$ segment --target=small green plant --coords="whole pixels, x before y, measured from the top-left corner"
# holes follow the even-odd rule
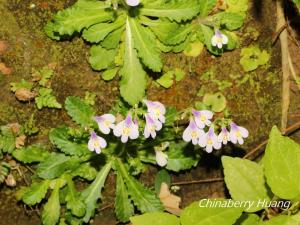
[[[260,66],[264,65],[269,61],[270,57],[266,50],[261,51],[258,46],[250,46],[252,47],[243,48],[241,51],[241,56],[240,63],[245,71],[247,72],[252,71],[256,69]]]
[[[217,7],[217,0],[145,0],[134,4],[121,0],[108,1],[90,0],[79,0],[71,7],[57,13],[52,20],[46,25],[45,30],[48,36],[55,40],[59,40],[79,32],[84,39],[92,44],[89,61],[93,69],[103,71],[102,76],[104,80],[112,80],[117,73],[121,77],[120,84],[121,95],[130,105],[134,105],[143,99],[147,81],[146,68],[154,72],[161,72],[164,64],[159,54],[166,52],[177,52],[188,51],[194,43],[202,43],[212,54],[219,55],[225,50],[230,50],[236,48],[236,37],[232,31],[239,29],[243,24],[248,4],[247,0],[237,2],[233,0],[226,0],[221,7]],[[171,86],[169,81],[167,85],[163,82],[164,87]]]

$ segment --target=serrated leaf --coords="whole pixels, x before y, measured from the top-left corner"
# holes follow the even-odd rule
[[[117,29],[106,36],[106,37],[101,43],[102,47],[106,48],[107,49],[114,49],[118,47],[121,37],[125,28],[125,26],[120,27],[122,28]]]
[[[260,210],[264,208],[264,206],[257,203],[264,201],[268,202],[270,199],[267,194],[267,190],[265,184],[263,171],[262,167],[258,164],[249,160],[237,158],[227,157],[229,156],[222,156],[222,163],[224,168],[225,182],[228,189],[233,200],[238,201],[244,202],[249,201],[254,204],[252,206],[248,205],[245,209],[246,212],[255,212]]]
[[[49,187],[50,182],[49,180],[45,180],[40,183],[34,183],[29,187],[25,188],[23,193],[22,198],[23,202],[27,204],[28,205],[34,205],[41,202],[45,197],[48,189]]]
[[[127,222],[132,215],[134,215],[134,210],[133,203],[132,205],[130,198],[129,200],[129,195],[122,176],[118,171],[117,176],[116,196],[115,205],[115,209],[116,215],[119,221],[123,222]]]
[[[84,200],[84,202],[86,205],[86,212],[84,218],[83,216],[83,221],[87,223],[94,214],[97,207],[97,202],[101,197],[101,191],[103,187],[106,180],[108,174],[111,168],[111,161],[104,166],[102,168],[98,174],[96,178],[90,186],[83,191],[81,196]]]
[[[19,161],[26,163],[40,162],[45,160],[49,155],[49,152],[39,146],[35,145],[32,145],[25,148],[18,149],[14,151],[13,151],[12,155]]]
[[[213,20],[221,26],[223,26],[227,28],[229,30],[235,30],[240,28],[241,27],[242,27],[244,21],[244,17],[236,13],[224,12],[220,12],[222,13],[214,14],[216,15],[212,16],[212,20]]]
[[[94,180],[97,175],[97,171],[90,163],[86,162],[84,162],[76,169],[72,172],[72,176],[77,176],[87,180],[90,181]]]
[[[85,215],[85,205],[78,192],[76,191],[75,186],[70,176],[68,176],[66,177],[68,186],[68,191],[66,196],[65,199],[67,203],[67,205],[66,203],[67,209],[71,210],[71,213],[74,215],[78,217],[81,217]]]
[[[42,109],[44,107],[52,108],[56,108],[60,109],[62,107],[60,103],[58,103],[57,99],[56,101],[56,97],[52,94],[53,90],[49,88],[40,88],[38,97],[35,98],[35,101],[38,109]]]
[[[192,0],[183,0],[179,2],[173,2],[166,4],[159,4],[161,3],[149,5],[145,4],[146,5],[142,8],[140,10],[141,15],[144,15],[154,17],[167,17],[168,19],[178,21],[176,22],[185,21],[191,19],[195,16],[196,16],[199,11],[198,1]]]
[[[39,177],[45,179],[53,179],[58,177],[66,171],[71,170],[75,168],[79,165],[79,160],[76,158],[71,158],[62,154],[56,154],[52,153],[46,160],[39,164],[39,165],[36,172]]]
[[[14,82],[10,83],[11,87],[11,91],[14,92],[15,92],[19,89],[24,88],[30,90],[32,89],[33,85],[31,82],[26,81],[23,79],[19,82]]]
[[[260,221],[260,217],[258,215],[254,214],[247,213],[246,215],[246,213],[244,214],[238,219],[234,225],[258,225]]]
[[[84,102],[83,100],[78,97],[72,96],[68,96],[65,102],[65,107],[67,111],[68,115],[70,115],[75,122],[83,126],[91,125],[93,122],[93,117],[95,113],[92,107]]]
[[[113,65],[116,53],[116,50],[112,49],[113,50],[108,50],[104,48],[100,45],[93,45],[90,50],[90,53],[89,62],[94,70],[101,70],[106,69],[111,66]]]
[[[80,32],[84,28],[90,27],[91,25],[103,22],[113,20],[113,12],[106,9],[110,6],[104,2],[96,1],[92,1],[80,0],[69,8],[65,10],[59,12],[54,16],[53,23],[47,26],[47,33],[51,37],[58,37],[54,33],[58,33],[61,35],[72,35],[75,31]]]
[[[174,215],[168,214],[169,213],[155,212],[151,212],[153,213],[148,213],[138,216],[131,217],[130,220],[132,224],[133,225],[175,225],[180,225],[180,219]]]
[[[70,137],[68,133],[68,128],[64,126],[62,126],[51,130],[49,136],[49,138],[52,144],[56,146],[63,152],[68,155],[75,155],[80,156],[85,155],[91,153],[88,151],[87,144],[85,143],[77,143],[73,140],[72,142],[70,139]]]
[[[193,30],[196,26],[194,25],[189,24],[187,25],[181,26],[173,32],[168,35],[164,41],[165,44],[170,45],[176,45],[180,43],[185,41],[187,37]]]
[[[3,152],[12,153],[15,148],[15,137],[10,127],[8,126],[2,126],[0,129],[1,130],[0,137],[0,153]]]
[[[199,206],[203,200],[199,201],[201,202],[195,202],[190,205],[184,209],[180,216],[181,224],[182,225],[214,225],[218,224],[227,225],[232,225],[239,218],[242,213],[243,209],[238,207],[201,207]],[[226,200],[216,199],[218,200],[210,199],[205,199],[205,201],[210,201],[214,204],[214,201],[221,201],[225,203],[230,200]],[[206,204],[205,202],[202,204]]]
[[[281,198],[290,200],[300,196],[300,177],[298,173],[300,169],[300,145],[295,142],[289,138],[282,136],[279,130],[274,126],[271,131],[266,149],[265,155],[263,159],[263,164],[268,184],[275,195]]]
[[[120,83],[120,91],[121,95],[129,104],[134,105],[143,99],[145,93],[146,85],[146,74],[141,65],[137,57],[136,49],[134,50],[132,33],[128,18],[127,17],[126,26],[125,52],[124,55],[124,64],[120,72],[122,79]]]
[[[40,76],[39,86],[40,85],[45,87],[48,81],[53,75],[54,74],[52,69],[48,68],[49,67],[46,67],[42,68],[42,69],[38,71],[38,75]]]
[[[134,42],[134,46],[138,53],[138,55],[142,60],[143,63],[149,68],[155,72],[160,72],[162,68],[162,63],[158,49],[156,46],[156,41],[154,36],[150,30],[140,25],[136,19],[130,18],[129,19],[129,24],[132,35]]]
[[[60,185],[61,184],[57,183],[50,196],[50,197],[44,207],[42,214],[42,220],[44,225],[54,225],[58,222],[60,215],[60,210],[59,193]]]
[[[168,163],[166,168],[173,171],[177,172],[181,170],[184,170],[189,169],[197,165],[199,161],[200,157],[200,156],[196,154],[194,150],[187,146],[189,145],[185,143],[174,143],[172,142],[169,147],[169,150],[167,151],[166,152],[168,156]]]
[[[103,40],[108,34],[124,25],[125,21],[124,16],[119,16],[117,20],[111,23],[99,23],[94,25],[83,31],[82,36],[84,39],[88,41],[93,43],[97,43]]]
[[[200,15],[199,13],[200,17],[206,17],[214,7],[216,4],[216,0],[203,0],[199,1]]]
[[[149,212],[160,211],[164,210],[162,204],[155,194],[155,193],[150,190],[146,188],[139,182],[134,178],[129,175],[127,170],[125,166],[121,161],[122,160],[118,159],[116,161],[116,166],[119,173],[121,173],[122,177],[123,177],[128,190],[128,192],[130,196],[134,203],[137,207],[142,213]]]

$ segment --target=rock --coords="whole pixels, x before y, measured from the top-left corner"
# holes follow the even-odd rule
[[[16,98],[20,101],[26,102],[31,100],[35,98],[34,97],[37,95],[29,90],[30,89],[25,88],[21,88],[19,89],[15,92],[15,94]]]

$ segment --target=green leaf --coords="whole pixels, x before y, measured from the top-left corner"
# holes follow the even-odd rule
[[[85,143],[76,143],[73,139],[71,142],[71,139],[68,133],[68,128],[64,126],[62,126],[51,130],[49,136],[49,138],[52,144],[56,146],[63,152],[68,155],[75,155],[80,156],[85,155],[90,153],[87,147],[87,144]]]
[[[26,163],[40,162],[45,160],[49,155],[49,152],[39,146],[35,145],[32,145],[25,148],[18,149],[14,151],[13,151],[12,155],[19,161]]]
[[[293,1],[297,7],[299,12],[300,10],[300,0],[293,0]]]
[[[262,222],[258,224],[261,225],[299,225],[300,223],[299,213],[293,216],[281,215],[274,217],[268,221],[266,222]]]
[[[156,80],[156,82],[165,88],[169,88],[173,85],[174,81],[173,76],[174,78],[174,71],[169,71],[167,72],[160,77],[160,78]]]
[[[28,187],[25,189],[23,194],[22,197],[23,202],[27,204],[28,205],[34,205],[41,202],[45,197],[48,189],[49,187],[50,182],[49,180],[45,180],[40,183],[34,183],[29,187]]]
[[[220,92],[218,92],[214,94],[208,94],[210,93],[205,94],[203,98],[203,103],[207,106],[211,107],[212,111],[217,112],[222,112],[226,107],[226,99],[224,95]]]
[[[79,165],[79,160],[76,158],[71,158],[62,154],[58,154],[52,153],[46,160],[39,164],[38,168],[37,169],[37,174],[40,178],[49,179],[53,179],[58,177],[66,171],[71,170],[75,168]]]
[[[126,26],[125,52],[124,55],[124,64],[120,72],[122,79],[120,83],[120,89],[121,95],[129,104],[134,105],[143,99],[145,93],[146,83],[146,74],[141,65],[137,57],[136,51],[133,45],[133,38],[130,23],[129,25],[129,20],[127,17]]]
[[[226,10],[228,12],[238,13],[239,14],[245,17],[246,14],[244,13],[247,11],[248,7],[248,0],[224,0],[224,3],[227,5]]]
[[[40,86],[44,86],[44,88],[47,84],[48,80],[52,77],[54,73],[53,70],[47,67],[45,67],[43,68],[38,71],[36,71],[37,74],[40,78],[39,84]]]
[[[127,222],[132,215],[134,215],[134,208],[129,197],[128,191],[125,185],[125,184],[124,180],[122,176],[118,171],[117,176],[116,196],[115,205],[115,209],[116,215],[119,221],[123,222]]]
[[[198,1],[194,0],[186,0],[178,2],[173,2],[166,4],[161,4],[161,2],[158,2],[158,4],[147,5],[147,4],[142,8],[140,10],[141,15],[144,15],[154,17],[167,17],[168,19],[178,21],[176,22],[185,21],[191,19],[196,16],[199,11],[199,8]]]
[[[199,41],[195,41],[195,42],[189,44],[187,48],[185,49],[183,53],[187,56],[194,57],[196,57],[200,55],[203,50],[204,45],[203,43]]]
[[[125,166],[121,161],[120,159],[117,159],[116,162],[117,171],[121,174],[124,179],[126,185],[130,196],[134,203],[141,212],[143,213],[163,210],[163,207],[160,201],[152,191],[146,188],[139,182],[134,178],[128,174],[128,171]]]
[[[281,198],[290,200],[300,196],[300,177],[298,173],[300,169],[300,145],[295,142],[287,137],[283,137],[278,129],[274,126],[271,131],[266,149],[265,155],[263,159],[263,164],[268,184],[275,195]]]
[[[65,107],[67,111],[67,112],[77,124],[79,124],[83,126],[87,126],[93,124],[93,117],[95,113],[92,107],[84,102],[83,100],[78,97],[70,96],[69,98],[68,96],[65,102]]]
[[[72,176],[77,176],[79,177],[87,180],[90,181],[94,180],[97,175],[97,170],[88,162],[84,162],[76,169],[72,172]]]
[[[245,209],[246,212],[255,212],[260,210],[264,208],[263,205],[260,205],[257,203],[266,201],[267,202],[270,200],[267,194],[267,190],[265,184],[263,170],[263,168],[258,164],[249,160],[237,158],[227,157],[229,156],[222,156],[222,163],[224,168],[225,182],[228,189],[233,200],[237,201],[248,202],[254,205],[247,205]]]
[[[163,183],[166,183],[168,186],[169,188],[171,185],[171,178],[167,170],[163,169],[161,170],[156,174],[155,179],[155,190],[157,195],[159,195],[161,187],[162,182]]]
[[[200,17],[206,17],[214,7],[216,4],[216,0],[201,0],[200,2],[199,0],[200,13]]]
[[[245,71],[247,72],[252,71],[256,69],[260,66],[264,65],[269,61],[270,57],[270,56],[265,50],[261,51],[258,46],[249,46],[251,47],[243,48],[241,51],[241,56],[240,63]]]
[[[165,44],[170,45],[176,45],[185,41],[188,35],[192,32],[195,27],[195,25],[191,25],[190,24],[182,26],[181,26],[172,33],[169,34],[164,41]]]
[[[258,225],[260,221],[260,217],[258,215],[254,214],[247,213],[246,215],[246,213],[244,214],[238,219],[234,225]]]
[[[23,79],[19,82],[14,82],[10,83],[11,87],[11,91],[14,92],[15,92],[19,89],[23,88],[31,90],[33,86],[34,85],[30,82],[26,81]]]
[[[48,201],[45,205],[42,214],[42,220],[44,225],[54,225],[58,222],[60,215],[60,208],[59,195],[60,183],[58,182],[55,186]]]
[[[0,153],[1,155],[1,151],[9,153],[12,153],[15,148],[15,137],[10,127],[8,126],[1,126],[0,129],[1,130],[0,137]]]
[[[124,23],[125,19],[124,16],[119,16],[117,20],[115,22],[109,23],[99,23],[92,26],[85,30],[84,30],[82,35],[84,39],[90,42],[97,43],[103,40],[108,34],[124,25],[125,21]]]
[[[159,49],[157,48],[156,43],[155,37],[149,29],[144,27],[143,26],[139,24],[137,20],[132,18],[129,18],[129,24],[132,35],[134,42],[134,46],[138,53],[138,55],[141,59],[144,64],[145,65],[153,71],[156,72],[160,72],[162,68],[162,61],[161,61]]]
[[[200,157],[200,156],[196,154],[193,148],[187,144],[183,142],[181,143],[176,143],[172,142],[169,147],[169,150],[167,151],[166,152],[168,156],[168,163],[166,168],[173,171],[178,172],[181,170],[184,170],[189,169],[197,165],[199,161]]]
[[[148,213],[138,216],[131,217],[130,220],[132,224],[133,225],[175,225],[180,225],[180,219],[174,215],[168,214],[169,213],[155,212],[151,212],[153,213]]]
[[[212,54],[219,55],[221,54],[223,50],[221,48],[221,50],[216,47],[212,46],[211,40],[214,34],[214,31],[209,27],[205,25],[201,24],[200,24],[198,28],[198,32],[199,40],[203,43],[204,43],[207,48]]]
[[[71,213],[76,216],[79,217],[81,217],[85,215],[85,205],[83,202],[83,200],[77,191],[76,192],[75,186],[73,182],[71,177],[69,175],[67,176],[66,176],[68,187],[68,191],[65,199],[67,203],[67,209],[71,210]]]
[[[60,109],[62,107],[60,103],[57,102],[56,97],[52,94],[53,90],[49,88],[40,88],[38,97],[35,98],[35,101],[38,109],[42,109],[44,107],[52,108],[56,108]]]
[[[227,225],[232,225],[239,218],[242,213],[243,209],[238,207],[204,207],[200,207],[200,204],[206,205],[206,201],[210,201],[212,204],[216,201],[220,201],[224,203],[225,205],[228,200],[224,200],[218,199],[217,200],[211,199],[203,199],[203,200],[196,202],[193,203],[184,209],[184,210],[181,214],[180,218],[181,222],[181,225],[214,225],[218,224]]]
[[[122,27],[114,31],[107,35],[105,39],[103,40],[101,44],[104,48],[109,49],[114,49],[118,47],[121,37],[125,28],[125,26],[122,26]]]
[[[84,202],[86,205],[86,212],[84,218],[83,216],[83,221],[87,223],[94,214],[97,207],[97,202],[101,196],[101,191],[103,187],[108,174],[111,168],[111,161],[104,166],[102,168],[98,174],[96,178],[90,186],[83,191],[81,196],[84,200]]]
[[[46,28],[48,36],[52,37],[54,36],[57,40],[57,33],[60,35],[72,35],[75,31],[80,32],[84,28],[90,27],[91,25],[103,22],[113,20],[113,12],[106,9],[110,6],[104,2],[96,1],[80,0],[72,6],[66,10],[60,11],[55,15],[53,20]]]
[[[104,48],[100,45],[93,45],[90,50],[90,53],[89,62],[94,70],[101,70],[106,69],[111,66],[113,65],[116,52],[115,50],[108,50]]]
[[[103,80],[108,81],[112,80],[116,75],[119,70],[119,68],[112,68],[114,69],[109,69],[103,72],[101,75],[103,79]]]
[[[241,27],[242,27],[244,21],[244,17],[236,13],[226,12],[222,12],[217,14],[216,13],[213,17],[212,15],[212,20],[213,20],[220,25],[218,26],[223,26],[227,28],[229,30],[235,30],[240,28]]]

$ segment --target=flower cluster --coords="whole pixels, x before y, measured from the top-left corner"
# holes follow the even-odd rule
[[[192,110],[192,116],[188,126],[183,133],[183,140],[187,142],[193,141],[191,142],[195,145],[199,144],[198,145],[205,148],[206,152],[211,153],[215,149],[220,149],[222,146],[222,144],[225,145],[229,142],[243,144],[244,142],[243,138],[248,138],[248,131],[244,127],[238,126],[233,122],[230,123],[230,131],[227,130],[226,126],[222,126],[221,131],[218,135],[215,132],[214,124],[213,126],[211,120],[213,117],[213,113],[208,110],[202,110],[200,111]],[[207,125],[209,128],[207,132],[204,131],[204,129]]]

